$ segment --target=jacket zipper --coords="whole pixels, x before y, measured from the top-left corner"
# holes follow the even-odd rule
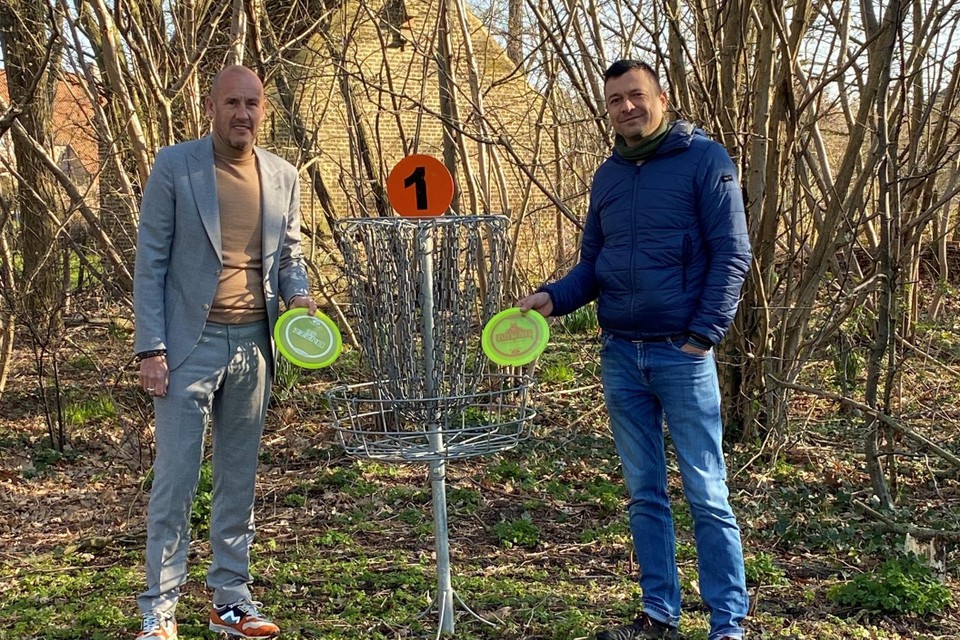
[[[631,197],[631,247],[636,247],[637,243],[637,232],[638,220],[637,220],[639,208],[638,204],[639,180],[639,176],[642,167],[646,160],[642,160],[635,163],[635,172],[633,180],[633,185]],[[636,277],[636,270],[637,258],[635,250],[631,250],[630,279],[631,277],[631,291],[629,307],[631,318],[636,308],[637,302],[636,288],[632,280]]]
[[[692,251],[692,241],[689,234],[684,234],[682,256],[682,290],[685,294],[687,290],[687,276],[688,266]]]

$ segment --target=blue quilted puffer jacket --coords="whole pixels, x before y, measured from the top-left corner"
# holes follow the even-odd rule
[[[553,315],[565,315],[597,298],[600,328],[616,336],[632,340],[685,334],[712,345],[720,341],[732,322],[751,257],[742,196],[734,166],[726,150],[688,122],[676,121],[655,155],[636,165],[615,153],[601,165],[594,176],[579,262],[565,277],[539,289],[549,293],[554,305]]]

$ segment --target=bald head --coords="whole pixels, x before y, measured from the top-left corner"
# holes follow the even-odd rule
[[[234,65],[223,68],[214,78],[209,95],[206,99],[206,113],[212,120],[213,134],[234,149],[240,151],[252,151],[265,110],[265,101],[263,85],[258,76],[250,69],[241,65]]]
[[[210,94],[214,95],[218,90],[225,78],[235,76],[239,78],[245,78],[260,85],[262,91],[262,83],[256,73],[249,68],[243,65],[230,65],[221,69],[215,76],[211,84]]]

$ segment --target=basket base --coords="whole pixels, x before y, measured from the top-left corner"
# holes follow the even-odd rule
[[[448,398],[400,399],[389,397],[379,383],[336,387],[326,393],[334,420],[333,425],[347,454],[385,461],[410,462],[424,462],[467,458],[499,452],[516,446],[529,436],[529,426],[536,412],[527,402],[528,379],[506,376],[494,376],[487,390]]]

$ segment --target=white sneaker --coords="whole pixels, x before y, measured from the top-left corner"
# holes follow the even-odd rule
[[[142,614],[142,623],[141,630],[137,637],[137,640],[177,640],[178,636],[177,628],[177,624],[173,616],[169,613],[154,611]]]

